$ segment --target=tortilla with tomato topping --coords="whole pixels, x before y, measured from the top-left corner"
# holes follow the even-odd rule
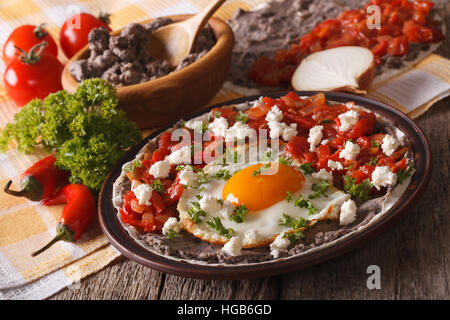
[[[129,233],[140,243],[150,250],[177,259],[187,259],[194,263],[253,263],[293,256],[342,239],[347,235],[361,230],[387,211],[407,188],[414,168],[412,149],[406,137],[394,124],[368,109],[350,101],[344,104],[326,100],[323,93],[308,97],[300,97],[292,92],[278,99],[266,97],[240,104],[219,107],[186,122],[182,121],[149,141],[132,162],[126,163],[113,188],[113,202],[120,220]],[[251,150],[256,150],[257,157],[251,160]],[[260,146],[262,141],[268,142],[264,149]],[[200,142],[194,138],[203,137]]]

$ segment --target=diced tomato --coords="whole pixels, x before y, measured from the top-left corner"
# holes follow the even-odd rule
[[[171,206],[177,203],[181,196],[182,196],[184,189],[184,187],[180,184],[178,179],[176,179],[170,187],[165,189],[164,194],[163,192],[162,197],[166,206]]]
[[[434,3],[430,1],[419,1],[417,0],[413,2],[414,8],[417,11],[427,14],[431,11],[434,5]]]
[[[388,41],[384,40],[378,40],[378,42],[371,50],[374,55],[379,57],[383,56],[387,53],[388,45]]]
[[[371,148],[371,143],[368,137],[366,136],[361,136],[357,138],[356,142],[360,147],[362,149],[367,149]]]
[[[249,119],[253,120],[257,120],[265,118],[266,115],[271,108],[269,105],[262,103],[258,103],[257,105],[251,108],[247,111],[245,112],[248,116]]]
[[[408,37],[406,36],[399,36],[390,40],[389,43],[387,51],[388,54],[394,56],[401,56],[407,54],[409,45]]]
[[[305,137],[295,136],[286,144],[285,148],[285,152],[289,153],[292,157],[297,158],[303,158],[304,153],[308,150],[309,150],[309,143],[308,143],[306,138]]]
[[[140,226],[143,230],[145,232],[151,232],[155,231],[157,227],[155,224],[154,213],[150,211],[146,211],[142,216],[142,218]]]

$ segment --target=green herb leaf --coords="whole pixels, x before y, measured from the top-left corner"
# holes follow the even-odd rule
[[[241,122],[245,124],[247,122],[248,118],[248,116],[244,113],[241,111],[240,110],[237,116],[236,114],[235,121],[237,122]]]
[[[169,239],[180,238],[181,236],[181,235],[172,229],[171,229],[169,230],[168,230],[167,234],[167,238]]]
[[[259,169],[253,171],[252,176],[256,176],[260,175],[267,169],[271,167],[271,163],[269,163],[271,162],[263,164],[260,168],[257,168]]]
[[[206,212],[205,211],[201,209],[199,202],[191,202],[191,208],[187,210],[187,212],[189,216],[194,223],[198,223],[202,222],[201,218],[202,216],[206,216]]]
[[[380,147],[380,143],[379,143],[374,140],[370,140],[371,144],[372,149],[373,148],[377,148]]]
[[[132,172],[136,169],[134,168],[140,168],[142,167],[142,163],[141,160],[134,160],[134,161],[123,166],[123,170],[126,172]]]
[[[320,181],[322,182],[315,183],[312,185],[312,189],[314,192],[307,197],[310,199],[316,199],[322,196],[329,197],[325,194],[331,185],[328,181]]]
[[[294,230],[291,232],[286,232],[283,236],[282,238],[287,238],[291,243],[292,244],[296,243],[299,240],[305,238],[303,231],[299,230]]]
[[[307,162],[309,163],[304,163],[299,166],[302,171],[306,174],[310,174],[316,171],[314,170],[316,169],[312,168],[312,162]]]
[[[407,168],[406,170],[401,169],[397,171],[397,181],[400,185],[401,184],[412,174],[413,168],[412,164],[410,164]]]
[[[293,196],[292,192],[288,191],[287,190],[287,194],[286,198],[287,202],[289,202],[293,200]]]
[[[160,194],[163,193],[165,188],[160,179],[157,179],[152,182],[151,187]]]
[[[235,207],[232,214],[230,218],[234,221],[238,223],[242,223],[248,211],[248,208],[243,204],[240,205]]]
[[[207,221],[207,225],[217,232],[220,235],[222,235],[228,238],[228,239],[232,237],[230,236],[236,232],[231,228],[226,229],[223,225],[219,217],[213,217],[213,220]]]
[[[371,157],[369,161],[365,163],[367,164],[366,165],[376,166],[378,162],[378,159],[375,157]]]
[[[281,155],[279,159],[279,163],[287,166],[291,166],[293,161],[292,158],[285,156]]]
[[[288,238],[291,243],[292,244],[301,239],[305,237],[304,233],[302,232],[309,226],[309,222],[307,219],[301,218],[295,219],[284,213],[282,217],[279,220],[279,225],[291,227],[293,230],[290,232],[286,232],[283,236],[283,238]]]
[[[329,119],[325,119],[321,121],[320,124],[330,124],[334,123],[334,121]]]
[[[344,190],[349,194],[353,196],[362,200],[363,200],[367,199],[373,186],[369,179],[367,179],[363,181],[359,184],[355,184],[356,180],[356,179],[348,175],[347,175],[345,176],[344,177]]]
[[[302,208],[307,208],[308,210],[309,215],[312,215],[318,212],[318,209],[314,207],[310,200],[303,199],[305,198],[301,195],[299,195],[296,200],[295,199],[294,205]]]
[[[213,175],[214,177],[215,178],[219,180],[222,179],[226,181],[230,179],[232,175],[230,173],[227,169],[222,169],[218,171]]]

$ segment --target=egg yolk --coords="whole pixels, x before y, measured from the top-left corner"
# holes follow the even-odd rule
[[[302,173],[292,167],[280,164],[273,163],[270,168],[261,168],[263,164],[257,164],[243,169],[235,174],[228,180],[223,189],[222,194],[223,199],[227,199],[230,194],[235,198],[234,205],[239,205],[243,204],[248,208],[249,212],[256,211],[267,208],[286,198],[288,190],[293,193],[301,189],[304,183],[305,179]],[[258,174],[259,170],[263,173]],[[278,171],[276,169],[278,164]]]

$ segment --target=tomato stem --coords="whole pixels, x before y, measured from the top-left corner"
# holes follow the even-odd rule
[[[42,41],[31,48],[28,53],[22,49],[16,46],[14,47],[21,53],[19,57],[19,58],[22,63],[30,65],[37,63],[42,57],[45,48],[48,44],[48,42],[44,41]]]
[[[17,197],[21,197],[23,196],[28,192],[24,189],[20,191],[10,190],[10,187],[12,183],[12,180],[8,180],[10,181],[5,185],[4,190],[4,192],[10,195],[16,196]]]
[[[98,17],[98,19],[105,23],[109,25],[110,23],[110,18],[111,14],[102,12],[101,11]]]
[[[47,30],[45,28],[45,23],[43,23],[39,25],[33,30],[33,32],[38,39],[41,39],[47,36],[48,34]]]

